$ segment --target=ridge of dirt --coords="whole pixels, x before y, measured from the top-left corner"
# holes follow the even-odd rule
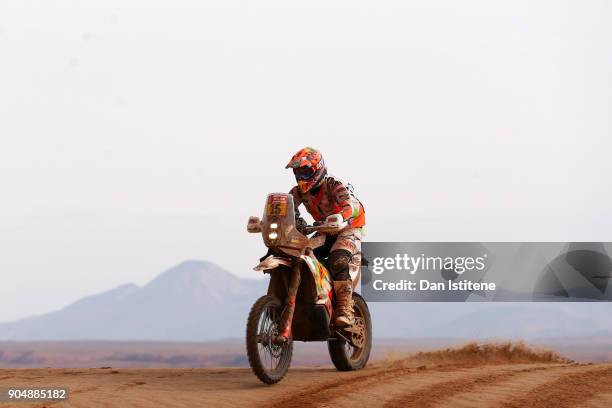
[[[572,363],[573,361],[565,357],[554,351],[544,348],[537,348],[530,346],[523,342],[511,342],[489,343],[470,342],[460,347],[446,348],[441,350],[421,352],[409,356],[406,360],[411,362],[430,363],[446,363],[450,362],[459,363],[482,364],[523,363]]]
[[[414,407],[423,408],[428,408],[433,407],[436,403],[457,393],[471,391],[481,386],[494,384],[522,374],[542,370],[546,370],[553,367],[531,367],[517,370],[509,370],[498,373],[486,373],[471,377],[458,379],[436,383],[428,387],[422,388],[415,392],[400,395],[385,403],[384,408],[399,408],[403,407],[410,408]]]
[[[555,381],[543,384],[530,391],[525,395],[506,402],[502,403],[502,408],[514,408],[531,407],[536,408],[550,407],[553,400],[555,408],[567,408],[583,406],[585,400],[590,399],[603,392],[609,392],[612,388],[612,367],[603,367],[593,366],[593,369],[584,372],[576,373],[571,372],[562,376]]]

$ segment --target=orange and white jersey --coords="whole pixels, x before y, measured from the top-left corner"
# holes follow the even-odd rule
[[[323,180],[320,186],[311,190],[306,193],[302,193],[298,186],[291,189],[290,193],[294,198],[294,202],[296,209],[303,203],[307,210],[316,221],[324,221],[329,215],[338,214],[342,214],[344,220],[348,222],[351,228],[360,228],[365,226],[365,211],[363,206],[359,200],[352,194],[343,182],[331,176],[326,176]]]

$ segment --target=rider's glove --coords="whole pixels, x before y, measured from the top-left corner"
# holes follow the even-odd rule
[[[301,217],[300,217],[296,219],[296,228],[299,232],[304,233],[307,225],[308,225],[306,221]]]

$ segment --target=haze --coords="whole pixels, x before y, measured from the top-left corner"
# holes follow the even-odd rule
[[[612,91],[611,4],[605,1],[484,1],[376,2],[354,1],[296,3],[281,1],[159,1],[113,0],[104,2],[3,0],[0,4],[0,285],[0,322],[56,309],[80,297],[128,282],[145,283],[159,272],[186,259],[207,259],[241,276],[257,276],[251,269],[264,250],[260,237],[245,233],[248,215],[260,215],[267,192],[288,190],[294,180],[284,166],[295,150],[308,144],[322,150],[332,173],[353,183],[367,210],[369,241],[609,241],[611,227],[610,152]]]

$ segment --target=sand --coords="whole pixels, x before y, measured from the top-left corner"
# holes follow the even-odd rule
[[[596,364],[576,363],[545,354],[537,355],[507,354],[507,350],[495,351],[490,358],[482,355],[481,350],[466,349],[468,352],[438,352],[413,355],[407,358],[395,357],[375,362],[360,371],[340,373],[331,367],[293,367],[281,383],[271,386],[260,383],[248,368],[204,368],[198,369],[146,368],[6,369],[0,370],[0,387],[68,387],[70,392],[69,400],[58,403],[28,403],[0,404],[0,407],[221,407],[247,406],[252,407],[393,407],[562,407],[576,407],[607,408],[612,406],[612,364]]]

